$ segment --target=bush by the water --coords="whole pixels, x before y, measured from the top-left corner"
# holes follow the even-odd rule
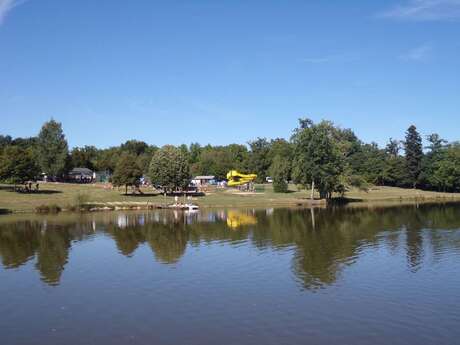
[[[55,204],[50,204],[52,205],[41,205],[36,207],[35,210],[38,213],[58,213],[62,211],[61,207]]]

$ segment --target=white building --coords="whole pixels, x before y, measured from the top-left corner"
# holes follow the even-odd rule
[[[215,177],[216,176],[196,176],[191,180],[191,184],[192,184],[197,187],[205,186],[210,185],[216,184]]]

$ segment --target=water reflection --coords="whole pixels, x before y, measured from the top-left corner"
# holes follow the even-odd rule
[[[231,210],[227,212],[226,222],[228,227],[233,229],[237,229],[245,225],[253,225],[257,224],[257,218],[252,214],[247,214],[250,212],[244,212],[240,210],[238,211]]]
[[[180,261],[189,246],[206,246],[218,241],[230,245],[243,242],[260,250],[270,249],[275,251],[292,250],[292,271],[305,289],[316,289],[336,282],[344,268],[355,263],[365,248],[383,246],[393,254],[403,250],[407,258],[407,267],[412,272],[417,272],[423,265],[425,256],[428,250],[433,260],[439,260],[447,249],[460,251],[460,233],[452,230],[460,229],[460,205],[445,205],[372,209],[328,209],[306,210],[272,209],[219,210],[195,212],[154,211],[142,213],[105,213],[78,215],[11,217],[3,218],[0,227],[0,257],[4,269],[15,269],[32,261],[44,282],[50,285],[57,285],[69,260],[69,252],[73,245],[101,235],[112,238],[121,254],[127,257],[133,256],[141,245],[150,247],[156,261],[165,264],[174,264]]]

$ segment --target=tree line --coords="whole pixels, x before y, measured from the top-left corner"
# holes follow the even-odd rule
[[[167,145],[160,148],[137,140],[130,140],[118,146],[102,149],[92,146],[76,147],[70,150],[60,123],[52,120],[45,123],[36,137],[15,139],[7,135],[0,135],[0,182],[17,184],[36,179],[42,173],[58,180],[63,179],[73,167],[84,167],[96,171],[106,171],[111,173],[113,185],[136,186],[142,176],[148,176],[154,185],[168,191],[185,188],[193,175],[214,175],[218,179],[224,179],[228,171],[234,169],[258,174],[258,182],[264,182],[267,176],[272,176],[275,192],[286,192],[290,182],[319,191],[321,198],[331,198],[334,193],[342,194],[351,186],[366,189],[371,185],[394,186],[408,188],[419,188],[447,192],[460,192],[460,144],[456,142],[449,143],[435,133],[426,136],[424,141],[414,125],[409,127],[403,140],[390,139],[385,147],[380,147],[375,143],[363,143],[351,129],[344,129],[329,121],[314,122],[309,119],[300,119],[290,139],[278,138],[274,139],[258,138],[246,144],[234,144],[218,146],[196,144],[175,146]]]

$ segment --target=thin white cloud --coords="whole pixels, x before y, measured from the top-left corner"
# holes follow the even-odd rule
[[[27,0],[0,0],[0,25],[3,23],[8,13],[14,8],[24,3]]]
[[[400,56],[401,59],[407,61],[422,61],[426,60],[429,56],[432,50],[432,46],[428,44],[425,44],[418,46],[401,55]]]
[[[399,5],[389,10],[384,12],[379,15],[381,17],[405,20],[424,21],[455,20],[460,19],[460,0],[406,0],[406,4]]]

